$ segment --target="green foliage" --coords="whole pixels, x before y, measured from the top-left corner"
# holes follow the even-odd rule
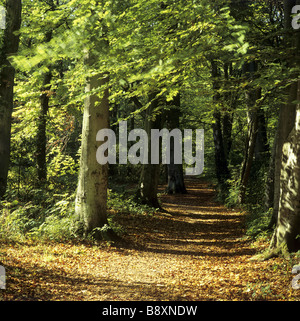
[[[250,206],[252,207],[248,208],[248,212],[246,224],[246,234],[252,238],[262,238],[269,237],[271,232],[268,228],[272,215],[273,210],[271,207],[268,211],[264,211],[264,209],[260,206]]]
[[[67,155],[54,150],[53,148],[52,152],[54,156],[49,163],[48,177],[49,185],[49,189],[56,189],[60,187],[63,191],[64,187],[68,190],[75,189],[77,181],[77,175],[79,164],[69,155]],[[49,156],[51,159],[51,154]]]
[[[118,213],[130,213],[134,215],[154,215],[155,213],[158,209],[155,209],[149,206],[142,204],[139,203],[134,200],[135,199],[135,195],[129,195],[124,193],[116,192],[112,192],[110,189],[109,193],[108,204],[108,208]]]
[[[11,202],[2,200],[1,205],[0,219],[1,223],[0,230],[0,239],[5,240],[21,240],[25,239],[42,240],[66,240],[74,238],[74,234],[72,230],[72,226],[73,206],[74,195],[69,195],[65,194],[61,195],[46,195],[52,197],[49,200],[41,190],[32,190],[32,200],[26,203],[17,201],[17,200]]]
[[[237,176],[236,178],[228,180],[229,190],[225,201],[225,205],[228,207],[232,207],[236,206],[239,202],[239,198],[240,186],[239,181]]]
[[[78,231],[79,227],[74,214],[74,201],[75,197],[74,193],[54,194],[51,190],[47,193],[43,190],[39,189],[35,189],[30,192],[28,198],[32,199],[28,202],[16,200],[7,200],[0,202],[0,240],[11,241],[20,241],[25,239],[51,241],[62,241],[73,240],[79,237]],[[117,234],[124,234],[125,228],[115,223],[115,218],[118,213],[129,213],[133,215],[154,215],[157,209],[154,209],[146,205],[141,205],[134,201],[134,196],[127,196],[129,194],[113,192],[110,189],[108,203],[109,215],[108,217],[109,227],[113,229]],[[94,231],[86,238],[92,240]],[[104,232],[108,226],[103,226]]]
[[[255,283],[248,283],[246,292],[250,292],[253,300],[265,300],[269,297],[272,296],[272,290],[270,284],[268,284],[264,282],[259,282]]]

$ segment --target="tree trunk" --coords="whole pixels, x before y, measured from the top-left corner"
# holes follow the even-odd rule
[[[107,216],[107,197],[108,175],[108,164],[100,165],[96,159],[96,154],[98,147],[96,141],[97,132],[102,129],[109,128],[109,92],[107,86],[103,91],[103,95],[101,98],[96,94],[90,94],[86,99],[84,105],[81,152],[79,178],[75,203],[75,213],[80,222],[83,226],[84,236],[93,231],[95,239],[107,238],[110,229],[101,229],[108,225]],[[107,85],[108,77],[103,75],[94,75],[89,79],[86,88],[86,92],[88,93],[96,89]],[[87,63],[92,65],[94,59],[87,57]]]
[[[18,51],[19,41],[19,36],[15,33],[20,29],[21,21],[21,15],[22,7],[21,0],[6,0],[6,28],[4,31],[4,37],[0,52],[1,52],[0,61],[0,137],[0,198],[5,194],[7,183],[7,179],[9,166],[10,152],[11,124],[11,117],[13,109],[13,93],[15,70],[8,60],[9,56],[14,54]]]
[[[259,111],[256,105],[256,101],[260,98],[261,92],[260,88],[250,88],[246,93],[246,99],[248,110],[248,132],[246,145],[245,152],[245,156],[242,167],[241,173],[240,184],[239,199],[239,203],[242,204],[245,202],[246,193],[252,165],[254,156],[257,139],[258,126],[259,116],[258,117]],[[257,69],[257,65],[254,61],[243,66],[243,71],[249,75],[249,77],[254,77],[254,73]]]
[[[223,138],[224,152],[226,160],[228,161],[232,145],[232,130],[233,118],[232,113],[226,112],[225,113],[222,120]]]
[[[215,152],[215,158],[216,174],[218,181],[218,183],[221,189],[227,190],[227,181],[230,177],[230,173],[228,167],[227,158],[225,154],[224,142],[223,141],[222,124],[221,113],[219,109],[218,103],[220,96],[218,92],[214,93],[213,101],[218,106],[214,106],[215,110],[213,116],[214,116],[214,120],[212,125],[214,142]],[[216,91],[220,88],[219,81],[218,76],[219,78],[219,72],[217,64],[215,61],[211,61],[212,69],[213,87]]]
[[[288,99],[287,103],[282,105],[280,109],[279,119],[276,136],[276,142],[274,160],[274,189],[273,204],[274,204],[272,217],[269,226],[276,224],[278,217],[280,197],[280,181],[282,161],[282,153],[283,145],[294,126],[294,122],[296,110],[296,105],[292,102],[297,99],[297,83],[293,83],[287,88]],[[293,37],[295,34],[292,29],[291,24],[292,19],[291,16],[292,7],[296,4],[296,0],[285,0],[284,3],[284,15],[285,19],[284,23],[285,31],[285,37],[284,41],[287,48],[289,48],[292,46],[292,42],[299,47],[298,39],[300,37]],[[296,59],[292,58],[288,64],[295,63]],[[300,4],[300,1],[298,0],[298,4]]]
[[[258,122],[258,113],[257,109],[248,111],[248,134],[247,139],[245,156],[242,168],[241,174],[240,185],[239,201],[242,205],[245,202],[246,192],[250,175],[251,168],[252,166],[257,136]],[[251,94],[250,98],[254,104],[258,97],[255,89]]]
[[[160,168],[160,164],[151,164],[151,157],[149,152],[148,154],[148,164],[143,164],[140,178],[139,187],[137,192],[137,196],[141,203],[146,204],[152,207],[157,208],[161,208],[157,197],[157,193],[159,178]],[[151,129],[161,129],[161,119],[160,115],[156,115],[155,119],[153,119],[153,114],[154,110],[158,107],[158,99],[153,97],[156,95],[151,95],[151,104],[147,110],[145,122],[145,129],[148,135],[148,151],[151,151]]]
[[[265,211],[267,211],[272,208],[273,210],[272,216],[269,224],[268,229],[271,229],[276,222],[277,218],[274,217],[274,197],[275,177],[275,160],[276,154],[277,138],[278,136],[276,132],[275,136],[272,150],[271,159],[270,157],[268,172],[266,181],[264,205]]]
[[[46,153],[46,146],[47,142],[46,135],[47,119],[47,115],[49,108],[49,101],[50,97],[49,93],[50,83],[52,77],[51,70],[44,75],[43,87],[42,88],[42,93],[40,97],[40,109],[38,119],[37,138],[36,147],[37,169],[38,178],[41,183],[47,180],[47,176]]]
[[[221,117],[220,112],[216,111],[215,113],[214,111],[214,122],[212,126],[213,130],[213,134],[215,151],[215,156],[216,174],[219,184],[222,185],[226,184],[226,181],[229,177],[229,171],[226,157],[225,156],[222,131],[221,122]]]
[[[278,213],[277,225],[274,231],[270,247],[272,249],[271,253],[276,253],[287,250],[292,251],[299,249],[299,241],[296,237],[300,234],[300,104],[297,104],[296,111],[296,116],[292,109],[287,116],[294,117],[294,126],[283,145],[282,149],[280,183],[280,193]],[[300,98],[300,81],[298,81],[298,101]]]
[[[263,259],[267,259],[273,256],[280,254],[287,256],[289,251],[297,251],[300,247],[298,236],[300,235],[300,103],[295,104],[295,98],[300,101],[300,79],[289,87],[289,98],[287,104],[281,110],[278,134],[278,149],[282,143],[281,152],[276,155],[281,158],[275,160],[281,163],[280,170],[279,199],[277,224],[273,234],[269,249],[262,256]],[[289,62],[290,67],[295,64],[299,65],[300,40],[299,33],[293,30],[290,25],[291,19],[291,10],[294,5],[300,3],[297,1],[285,0],[284,4],[286,35],[286,43],[293,47],[294,54]]]
[[[270,224],[276,224],[278,217],[279,206],[280,192],[280,181],[282,161],[282,151],[283,145],[294,126],[294,122],[296,110],[296,105],[292,102],[297,99],[297,85],[298,84],[294,83],[288,87],[288,99],[287,103],[281,106],[279,115],[279,119],[276,136],[276,140],[274,160],[274,191],[273,202],[274,204],[272,218]]]
[[[266,121],[265,118],[264,110],[260,108],[258,110],[258,117],[257,134],[254,153],[255,161],[261,163],[259,164],[263,164],[270,156],[270,153],[267,135]]]
[[[170,142],[170,164],[167,164],[168,176],[168,181],[167,190],[168,194],[174,194],[179,193],[183,194],[187,193],[186,188],[184,183],[183,168],[183,164],[174,164],[174,139],[175,138],[171,137]],[[168,129],[171,130],[179,127],[179,119],[181,111],[180,110],[180,94],[177,94],[173,99],[170,105],[174,105],[168,112],[167,119],[168,125]]]
[[[41,90],[40,103],[40,107],[38,119],[36,149],[37,171],[39,182],[45,182],[47,179],[46,150],[47,139],[46,136],[47,119],[47,115],[49,108],[49,102],[50,96],[49,92],[50,88],[50,83],[52,78],[52,74],[50,70],[44,74],[43,84]],[[45,38],[46,43],[50,42],[52,38],[52,29],[46,33]],[[53,1],[51,6],[54,6]]]

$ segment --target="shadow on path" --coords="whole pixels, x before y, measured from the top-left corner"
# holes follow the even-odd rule
[[[123,224],[128,228],[129,235],[138,235],[138,240],[134,239],[134,242],[140,251],[169,254],[215,257],[228,257],[244,255],[253,255],[256,251],[248,247],[249,243],[243,238],[244,233],[243,229],[244,221],[244,216],[240,213],[226,208],[215,200],[215,191],[206,183],[201,180],[193,179],[186,179],[186,185],[188,193],[181,195],[167,195],[163,194],[160,198],[163,208],[168,212],[163,212],[150,216],[138,216]],[[159,189],[163,192],[163,186]]]

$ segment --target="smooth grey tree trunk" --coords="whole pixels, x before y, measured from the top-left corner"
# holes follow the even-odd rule
[[[108,225],[107,216],[107,197],[108,175],[108,164],[101,165],[97,162],[96,155],[97,150],[100,145],[96,140],[97,132],[102,129],[109,128],[109,91],[107,86],[108,77],[102,74],[98,74],[89,78],[86,88],[86,92],[88,93],[96,89],[103,88],[102,97],[94,93],[89,94],[85,100],[84,107],[82,135],[80,167],[77,191],[75,203],[75,213],[83,229],[84,235],[93,232],[96,239],[111,238],[112,232]],[[93,59],[88,56],[86,64],[93,65]]]
[[[294,126],[282,146],[281,166],[280,177],[280,195],[279,200],[277,224],[273,234],[272,240],[270,246],[270,251],[267,255],[267,258],[279,253],[286,254],[287,251],[294,251],[299,249],[299,240],[297,237],[300,233],[300,104],[296,104],[296,114],[294,114],[292,110],[285,115],[285,119],[290,119],[294,116]],[[299,80],[296,89],[298,92],[298,99],[300,99],[300,82]]]
[[[288,257],[290,252],[298,250],[300,247],[299,237],[300,233],[300,104],[294,102],[294,98],[300,101],[300,79],[290,86],[287,104],[281,110],[278,134],[279,142],[282,140],[282,144],[281,153],[278,153],[276,161],[280,164],[279,196],[277,224],[273,234],[269,249],[257,258],[266,259],[281,254]],[[286,0],[284,2],[286,37],[286,42],[293,50],[293,56],[289,62],[289,66],[299,65],[300,43],[300,37],[299,32],[294,31],[290,25],[291,19],[291,10],[293,5],[300,4],[300,1]]]

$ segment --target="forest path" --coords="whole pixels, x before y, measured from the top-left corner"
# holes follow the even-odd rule
[[[283,270],[283,261],[278,258],[263,262],[254,262],[249,260],[257,251],[244,236],[243,224],[244,218],[243,214],[237,211],[228,209],[214,200],[214,190],[206,183],[201,180],[189,179],[186,183],[188,194],[182,195],[161,195],[162,207],[168,211],[152,215],[134,215],[124,214],[118,215],[118,221],[126,227],[127,233],[124,237],[130,245],[125,247],[94,246],[84,244],[62,243],[5,244],[1,247],[2,261],[7,270],[7,290],[0,292],[0,299],[9,300],[170,300],[265,300],[291,299],[295,294],[290,285],[292,277],[288,266]]]

